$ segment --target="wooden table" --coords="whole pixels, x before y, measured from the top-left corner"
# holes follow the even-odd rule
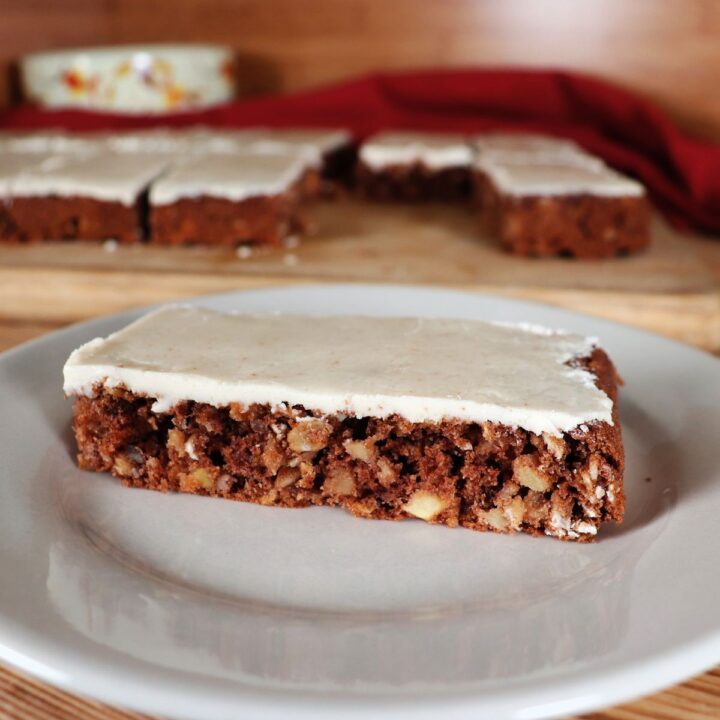
[[[310,282],[399,282],[458,288],[540,300],[643,327],[720,354],[720,242],[677,234],[657,220],[653,248],[642,256],[598,263],[561,260],[526,260],[503,256],[488,238],[478,237],[475,218],[460,208],[357,206],[350,201],[319,206],[311,212],[319,230],[298,247],[240,258],[231,250],[124,248],[95,244],[58,244],[0,247],[0,351],[78,320],[141,305],[212,292]],[[72,696],[0,666],[0,720],[128,720],[142,717]],[[720,718],[720,668],[691,681],[640,701],[586,716],[595,720],[647,720],[651,718],[707,720]]]
[[[0,321],[61,324],[137,306],[194,295],[283,284],[314,282],[379,282],[412,283],[487,292],[548,302],[634,324],[715,351],[720,350],[720,242],[672,233],[659,219],[655,224],[653,247],[641,255],[609,261],[536,260],[512,257],[501,253],[490,238],[478,236],[477,219],[463,207],[441,206],[410,207],[369,205],[347,201],[321,204],[307,212],[318,230],[298,248],[261,253],[242,260],[231,249],[119,247],[82,243],[0,247]]]

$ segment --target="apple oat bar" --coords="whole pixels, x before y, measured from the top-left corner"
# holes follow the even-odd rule
[[[286,507],[338,505],[361,517],[388,519],[417,518],[434,523],[500,532],[520,532],[583,541],[593,539],[603,521],[621,521],[624,508],[623,477],[624,456],[616,402],[617,384],[614,367],[605,353],[588,338],[534,327],[501,325],[467,320],[226,314],[188,307],[171,307],[154,312],[107,338],[94,340],[73,352],[65,367],[65,393],[74,396],[74,428],[81,468],[111,473],[132,487],[199,494]]]

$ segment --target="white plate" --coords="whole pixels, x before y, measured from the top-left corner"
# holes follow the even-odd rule
[[[73,464],[69,404],[61,395],[61,366],[71,350],[92,337],[116,330],[139,314],[127,313],[70,328],[4,354],[0,365],[0,658],[61,687],[147,712],[190,718],[318,718],[395,716],[406,718],[542,718],[586,711],[639,696],[688,677],[720,661],[720,521],[720,476],[717,450],[720,427],[720,363],[712,357],[640,331],[557,309],[480,295],[406,287],[357,285],[296,288],[222,295],[196,301],[216,309],[448,316],[534,322],[600,336],[627,383],[621,398],[627,454],[628,517],[621,527],[605,527],[597,544],[585,545],[446,529],[412,521],[401,523],[359,520],[336,509],[286,510],[123,488],[112,478],[78,471]]]

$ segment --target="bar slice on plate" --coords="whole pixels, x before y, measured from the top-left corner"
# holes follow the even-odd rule
[[[74,427],[81,469],[111,472],[129,486],[215,496],[276,506],[338,505],[361,517],[389,519],[416,517],[430,522],[500,532],[520,532],[583,541],[592,540],[603,521],[622,520],[624,456],[616,404],[616,371],[607,356],[591,339],[537,327],[494,324],[470,320],[264,314],[223,314],[195,307],[171,306],[151,313],[109,337],[95,339],[73,352],[64,368],[64,392],[74,397]]]

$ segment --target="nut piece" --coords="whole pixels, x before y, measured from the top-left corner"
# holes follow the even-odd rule
[[[540,526],[548,514],[548,510],[547,501],[543,493],[533,491],[529,491],[523,500],[525,512],[524,517],[524,521],[530,525],[536,527]]]
[[[600,459],[597,454],[592,454],[589,460],[588,467],[588,471],[590,478],[593,482],[597,481],[599,476],[600,464]]]
[[[174,450],[179,457],[185,456],[185,435],[180,430],[172,429],[168,431],[167,444],[168,448]]]
[[[134,473],[135,465],[127,455],[123,454],[118,454],[114,460],[113,469],[116,474],[122,477],[132,477]]]
[[[270,438],[266,444],[262,454],[262,461],[268,471],[271,475],[275,475],[282,466],[284,461],[284,457],[280,447],[274,438]]]
[[[307,460],[300,461],[299,468],[303,486],[312,486],[316,475],[316,470],[314,464]]]
[[[495,496],[494,504],[497,506],[505,506],[514,498],[520,489],[520,485],[512,479],[504,483],[502,487]]]
[[[180,479],[180,489],[185,492],[193,492],[199,489],[210,490],[214,487],[214,482],[213,478],[208,470],[204,468],[198,468],[190,473],[181,473],[179,477]]]
[[[356,487],[354,478],[352,474],[347,468],[341,467],[335,467],[330,472],[324,481],[323,488],[328,494],[342,496],[351,495],[355,493]]]
[[[563,459],[567,450],[565,442],[562,437],[554,436],[548,433],[543,433],[542,437],[549,452],[555,459],[559,461]]]
[[[396,479],[396,474],[389,460],[383,457],[380,457],[377,462],[378,478],[381,484],[385,487],[387,487],[394,483]]]
[[[498,508],[494,508],[487,511],[482,511],[478,513],[478,519],[483,520],[492,528],[498,531],[502,532],[509,529],[509,521],[503,512],[503,511]]]
[[[229,408],[229,415],[232,420],[237,421],[242,421],[246,419],[247,412],[248,408],[239,403],[230,403]]]
[[[204,468],[199,468],[193,471],[192,476],[199,485],[205,489],[211,489],[214,485],[214,481],[209,471]]]
[[[231,490],[235,480],[232,476],[226,473],[219,476],[215,484],[215,487],[218,492],[225,493],[229,492]]]
[[[494,424],[489,422],[482,422],[481,425],[483,439],[488,442],[492,442],[496,440],[498,435],[497,430]]]
[[[361,440],[348,440],[343,443],[346,452],[353,458],[366,463],[371,463],[375,455],[374,443],[370,440],[363,441]]]
[[[298,422],[289,432],[287,436],[288,445],[291,450],[295,452],[315,452],[321,450],[326,446],[331,430],[331,426],[319,419],[311,419]]]
[[[296,482],[300,477],[300,469],[296,467],[284,467],[279,470],[276,477],[275,484],[277,488],[284,488],[289,486]]]
[[[264,505],[273,505],[277,498],[277,489],[273,488],[258,499],[258,503]]]
[[[533,457],[529,455],[523,455],[516,458],[513,463],[513,478],[522,485],[538,492],[547,492],[550,488],[552,484],[551,478],[547,475],[539,471],[535,464]]]
[[[600,459],[597,454],[592,454],[585,469],[581,470],[580,475],[581,478],[588,491],[592,490],[599,477],[600,465]]]
[[[513,529],[518,529],[522,524],[525,513],[525,506],[522,498],[517,495],[505,509],[505,513]]]
[[[409,514],[427,521],[431,521],[445,509],[448,505],[448,501],[433,493],[425,490],[419,490],[414,492],[408,501],[401,507],[405,512]]]

